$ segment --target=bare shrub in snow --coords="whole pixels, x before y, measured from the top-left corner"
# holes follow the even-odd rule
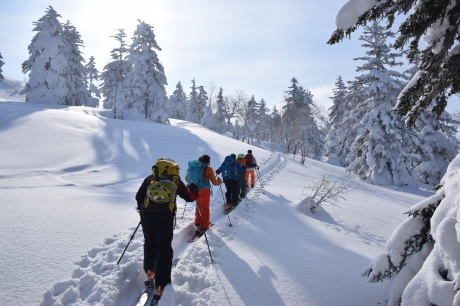
[[[346,182],[332,181],[329,176],[324,175],[318,180],[313,182],[313,185],[305,186],[304,193],[305,196],[305,189],[308,189],[312,191],[312,195],[308,196],[303,199],[302,203],[308,207],[312,213],[315,213],[316,209],[320,204],[324,203],[328,203],[334,205],[340,200],[346,200],[345,195],[346,195],[354,191],[354,188],[350,187],[350,182]]]

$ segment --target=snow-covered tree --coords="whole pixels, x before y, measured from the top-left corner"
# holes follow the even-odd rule
[[[286,92],[287,95],[285,100],[286,104],[283,106],[284,112],[282,116],[282,126],[284,139],[284,151],[295,154],[300,153],[302,165],[307,157],[318,159],[321,155],[324,144],[322,140],[320,131],[314,119],[312,111],[313,97],[311,93],[299,85],[296,78],[292,78],[291,83],[290,90]]]
[[[63,34],[66,44],[63,50],[63,53],[67,60],[67,65],[64,71],[66,80],[67,94],[65,98],[65,104],[70,105],[84,105],[86,106],[90,104],[86,74],[86,70],[84,64],[85,60],[80,49],[83,47],[83,42],[79,33],[73,25],[68,21],[63,27]]]
[[[90,97],[90,105],[88,106],[96,107],[100,106],[99,105],[99,100],[101,97],[99,89],[94,83],[94,81],[98,81],[99,79],[99,72],[96,66],[95,60],[94,56],[90,56],[88,63],[85,67],[87,75],[86,76],[88,84],[88,89]]]
[[[128,72],[132,69],[126,58],[129,51],[126,39],[126,35],[124,29],[118,29],[118,33],[112,36],[118,43],[118,47],[109,52],[112,59],[103,69],[101,76],[101,91],[104,97],[103,109],[112,109],[114,118],[119,118],[123,119],[124,106],[122,105],[123,97],[121,85],[123,80]]]
[[[380,2],[372,6],[359,5],[358,1],[350,0],[340,11],[336,19],[337,30],[332,35],[328,43],[333,44],[338,42],[355,31],[358,26],[364,26],[371,20],[379,20],[385,17],[388,21],[387,29],[391,27],[396,19],[394,15],[399,14],[408,15],[399,27],[399,35],[396,40],[395,47],[402,49],[409,44],[408,58],[412,63],[420,52],[419,47],[420,39],[424,40],[426,48],[421,51],[419,71],[406,86],[399,96],[396,108],[400,115],[407,115],[407,123],[412,126],[423,109],[429,108],[434,99],[435,106],[431,109],[436,115],[440,115],[445,109],[449,96],[460,93],[460,78],[457,77],[460,70],[460,48],[458,30],[460,26],[460,19],[458,15],[459,0],[438,1],[418,0],[385,1],[382,6]]]
[[[214,130],[220,133],[223,133],[227,131],[226,113],[224,96],[223,95],[223,90],[224,89],[220,88],[217,96],[216,103],[216,112],[214,118],[215,122],[214,126]]]
[[[191,122],[197,123],[201,123],[203,109],[199,107],[198,100],[198,93],[196,84],[195,79],[192,79],[192,85],[190,95],[189,93],[189,98],[187,102],[188,108],[186,119]]]
[[[46,14],[34,23],[34,29],[37,33],[33,38],[28,48],[29,55],[29,59],[22,63],[22,69],[23,73],[29,73],[29,79],[21,93],[26,95],[25,100],[29,102],[49,104],[67,104],[66,98],[68,94],[66,74],[68,73],[68,60],[65,56],[64,51],[67,45],[66,38],[63,34],[63,28],[58,18],[61,17],[50,5],[46,10]]]
[[[1,51],[0,54],[0,80],[3,80],[4,78],[3,73],[3,69],[2,67],[4,64],[3,60],[2,62],[3,56],[1,55]]]
[[[277,144],[281,143],[282,127],[282,118],[277,109],[276,106],[274,106],[270,115],[269,132],[269,139],[271,146],[271,148],[274,152],[277,148]]]
[[[170,112],[170,117],[177,119],[183,120],[186,119],[187,105],[187,97],[182,85],[181,82],[178,82],[175,90],[169,99],[170,107],[169,106]]]
[[[348,117],[354,120],[353,129],[356,133],[346,158],[348,163],[348,170],[357,174],[360,178],[369,180],[378,185],[393,185],[398,186],[415,184],[412,171],[413,162],[411,153],[415,151],[420,142],[416,133],[405,126],[403,120],[390,110],[396,105],[397,98],[405,83],[405,78],[403,74],[390,68],[401,64],[396,60],[402,55],[391,52],[391,47],[386,43],[387,39],[394,36],[393,32],[384,29],[375,21],[369,26],[364,27],[364,34],[358,38],[364,42],[362,46],[368,49],[365,56],[355,59],[366,61],[356,71],[364,73],[356,78],[361,87],[359,91],[363,93],[363,100],[358,102],[357,106],[349,111]]]
[[[254,132],[259,146],[261,143],[261,141],[268,141],[269,136],[270,122],[269,110],[264,99],[261,99],[257,106],[256,120],[257,124],[255,131]]]
[[[407,212],[411,217],[396,229],[386,244],[384,252],[373,260],[364,274],[371,281],[379,281],[385,278],[393,278],[388,305],[460,305],[460,271],[459,244],[460,229],[457,225],[460,221],[460,189],[459,184],[460,154],[450,164],[435,195],[415,205]],[[409,60],[418,52],[418,43],[423,36],[428,46],[423,52],[419,66],[420,70],[408,84],[399,98],[398,108],[400,112],[408,114],[407,124],[415,124],[422,111],[435,99],[434,115],[438,114],[444,109],[447,93],[452,94],[460,90],[458,74],[460,61],[458,30],[460,22],[458,17],[459,1],[405,0],[371,4],[370,9],[359,4],[355,1],[349,1],[337,15],[338,29],[331,39],[330,43],[340,41],[345,33],[350,34],[359,26],[365,24],[370,20],[387,18],[391,27],[397,13],[408,13],[413,9],[400,26],[400,35],[397,40],[397,46],[402,47],[411,39]]]
[[[216,129],[215,128],[215,122],[214,115],[210,106],[205,106],[203,116],[201,120],[201,124],[202,126],[212,130]]]
[[[204,87],[205,86],[199,86],[198,89],[197,102],[196,107],[197,105],[198,115],[199,119],[200,117],[200,122],[203,117],[205,112],[205,107],[208,106],[208,95]]]
[[[156,50],[161,51],[161,49],[156,42],[153,27],[139,19],[130,47],[127,59],[128,63],[132,67],[125,77],[122,82],[124,104],[127,110],[133,110],[145,118],[160,123],[168,123],[168,100],[165,87],[167,82],[163,67],[157,55]]]
[[[342,154],[343,141],[345,137],[345,131],[339,127],[342,122],[344,115],[348,110],[347,88],[341,76],[339,76],[336,82],[333,91],[334,95],[335,96],[331,97],[333,104],[329,109],[328,119],[328,126],[329,130],[326,139],[325,143],[326,155],[331,159],[337,158]]]

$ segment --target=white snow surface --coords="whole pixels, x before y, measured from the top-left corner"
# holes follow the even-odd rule
[[[390,282],[370,284],[360,275],[371,259],[381,253],[387,240],[396,227],[408,217],[403,212],[432,193],[411,187],[385,187],[368,184],[346,173],[344,169],[322,161],[308,160],[304,166],[289,156],[267,150],[228,138],[186,121],[171,120],[172,126],[148,122],[107,119],[105,111],[86,107],[71,107],[12,102],[1,102],[0,107],[0,187],[1,191],[0,236],[0,300],[3,305],[130,305],[142,288],[145,276],[142,270],[143,238],[140,228],[120,264],[116,263],[139,221],[135,206],[134,195],[156,159],[162,157],[173,157],[182,168],[180,173],[184,177],[188,161],[204,154],[211,155],[211,165],[215,170],[227,155],[245,153],[250,148],[258,160],[264,188],[258,183],[236,210],[228,216],[223,214],[223,197],[220,188],[214,186],[211,202],[211,221],[216,224],[206,233],[215,265],[211,261],[205,238],[193,243],[186,242],[193,232],[194,204],[178,200],[177,224],[173,240],[174,256],[179,260],[172,272],[172,285],[167,286],[159,305],[374,305],[386,303]],[[320,206],[314,215],[302,204],[305,188],[323,175],[330,176],[332,180],[349,181],[356,190],[336,205]]]

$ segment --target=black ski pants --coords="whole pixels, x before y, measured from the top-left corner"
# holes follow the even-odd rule
[[[231,205],[235,206],[238,204],[239,194],[239,183],[237,179],[225,179],[224,182],[227,190],[225,194],[226,197],[227,205]]]
[[[173,250],[171,244],[173,237],[173,232],[174,220],[173,216],[164,213],[156,212],[141,212],[141,222],[144,235],[144,270],[146,271],[150,270],[155,271],[155,286],[166,286],[166,284],[171,283],[171,274],[173,255]]]

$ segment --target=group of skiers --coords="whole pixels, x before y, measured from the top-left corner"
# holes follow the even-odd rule
[[[178,165],[172,158],[159,158],[152,168],[152,174],[145,178],[136,195],[137,208],[139,212],[144,236],[144,270],[147,276],[146,286],[152,289],[154,301],[159,301],[166,285],[171,283],[171,274],[173,255],[172,243],[174,227],[174,220],[177,208],[176,203],[176,197],[179,196],[187,202],[196,201],[195,218],[195,237],[200,237],[211,227],[210,214],[211,184],[217,186],[224,183],[226,187],[226,214],[232,210],[246,197],[247,191],[255,186],[255,171],[258,167],[257,162],[250,149],[246,154],[231,154],[225,158],[221,166],[214,171],[210,164],[210,155],[203,155],[196,161],[190,161],[186,179],[188,185],[184,184],[180,178]],[[191,169],[193,165],[198,165],[201,172],[197,177]],[[222,179],[218,176],[222,174]]]

